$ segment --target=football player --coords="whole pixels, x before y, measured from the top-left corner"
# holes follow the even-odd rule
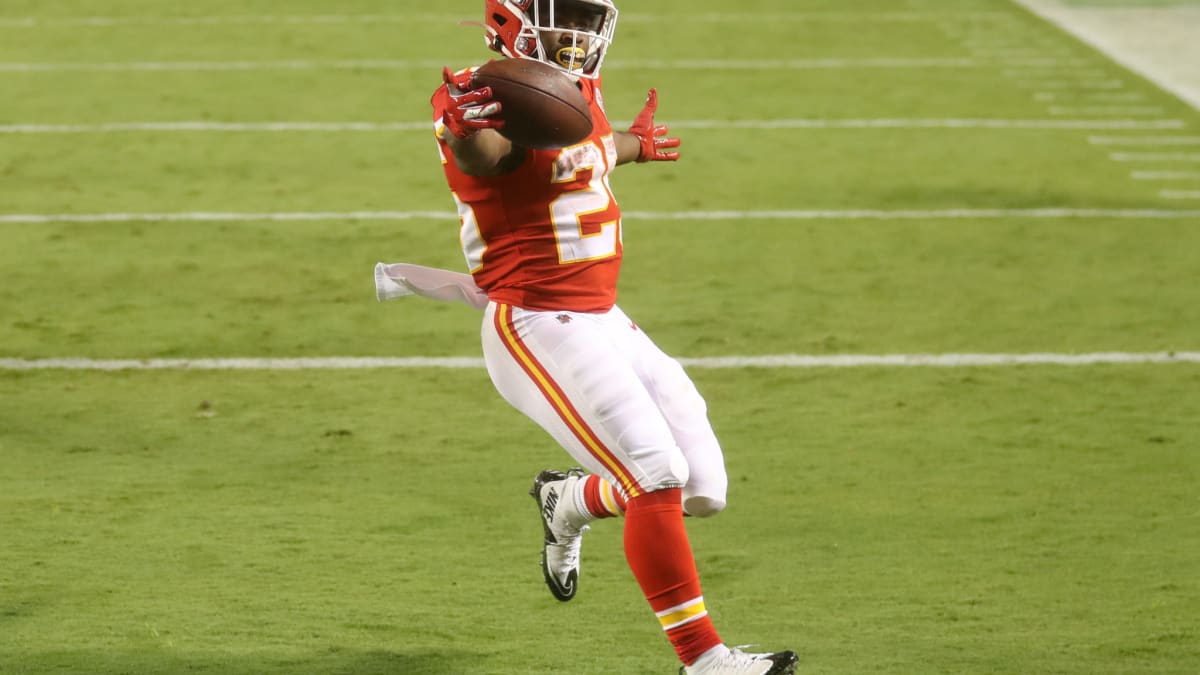
[[[542,518],[544,579],[556,599],[573,599],[578,585],[582,534],[594,519],[624,515],[624,549],[628,564],[688,675],[774,675],[793,672],[798,657],[792,652],[748,653],[725,646],[709,617],[684,523],[684,513],[704,518],[725,507],[727,481],[721,449],[708,421],[705,403],[678,362],[663,353],[614,302],[622,254],[622,216],[608,184],[611,170],[628,162],[677,161],[680,142],[654,121],[658,95],[651,88],[644,107],[627,130],[612,130],[604,109],[600,73],[619,13],[611,0],[485,0],[485,39],[489,48],[510,59],[535,59],[553,66],[577,83],[591,110],[593,133],[578,144],[558,150],[536,150],[515,145],[497,131],[504,126],[504,110],[488,88],[472,89],[471,69],[443,73],[444,82],[432,97],[436,134],[446,177],[461,219],[460,242],[478,294],[455,280],[420,279],[416,286],[451,288],[456,299],[487,297],[481,334],[485,361],[491,380],[504,399],[543,427],[588,473],[546,470],[537,475],[531,490]]]

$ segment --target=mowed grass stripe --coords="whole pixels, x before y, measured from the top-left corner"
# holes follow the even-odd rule
[[[1078,59],[1032,58],[1004,58],[1000,59],[871,57],[867,58],[821,58],[764,60],[744,59],[612,60],[605,63],[605,69],[638,70],[650,69],[687,70],[755,70],[776,69],[805,70],[840,69],[902,69],[989,68],[999,66],[1024,65],[1069,66],[1084,63]],[[335,59],[329,60],[134,61],[126,62],[0,62],[0,73],[87,72],[159,71],[239,71],[328,69],[347,70],[437,70],[454,59],[431,60],[423,59]]]
[[[942,367],[947,368],[1037,365],[1080,366],[1104,364],[1149,364],[1200,363],[1200,352],[1154,352],[1150,353],[1099,352],[1079,354],[1052,353],[1004,354],[1000,353],[900,354],[866,355],[850,354],[824,355],[779,354],[775,355],[678,358],[687,367],[705,369],[743,368],[841,368],[864,367]],[[0,359],[0,370],[87,370],[110,371],[135,370],[326,370],[440,368],[456,369],[484,367],[484,359],[475,357],[315,357],[307,358],[141,359],[96,359],[74,358],[30,359]]]

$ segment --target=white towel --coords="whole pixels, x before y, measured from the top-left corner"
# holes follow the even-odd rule
[[[488,298],[485,292],[476,286],[471,276],[467,274],[403,263],[386,264],[381,262],[376,264],[374,273],[377,298],[381,302],[385,300],[416,295],[444,302],[461,302],[481,311],[487,306]]]

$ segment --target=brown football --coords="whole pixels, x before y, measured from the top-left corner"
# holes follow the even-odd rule
[[[589,106],[576,83],[563,73],[551,66],[532,59],[506,59],[493,60],[479,68],[472,74],[472,88],[490,87],[494,98],[502,104],[501,117],[506,124],[499,132],[517,145],[538,149],[555,149],[578,143],[589,136],[593,129]]]

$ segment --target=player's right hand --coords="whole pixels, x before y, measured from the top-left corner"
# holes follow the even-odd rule
[[[483,129],[498,129],[504,127],[504,122],[498,115],[502,109],[501,103],[493,99],[490,87],[471,89],[471,79],[469,69],[455,73],[444,67],[443,74],[444,88],[439,89],[438,96],[444,96],[442,107],[444,111],[443,122],[448,130],[457,138],[464,139]]]

